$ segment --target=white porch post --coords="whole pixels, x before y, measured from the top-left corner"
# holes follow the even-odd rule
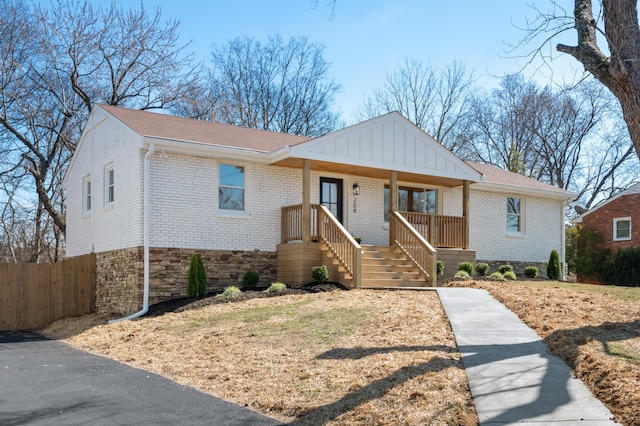
[[[302,200],[302,219],[301,223],[302,229],[302,242],[309,242],[311,239],[311,214],[310,191],[310,159],[303,159]]]

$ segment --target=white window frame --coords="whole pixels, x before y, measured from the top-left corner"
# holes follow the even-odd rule
[[[216,174],[217,184],[217,192],[216,209],[218,216],[235,217],[247,217],[250,215],[249,202],[250,197],[249,196],[250,168],[247,164],[234,162],[222,161],[218,161]],[[220,187],[230,187],[225,185],[221,185],[220,178],[220,174],[221,166],[231,166],[243,168],[244,178],[244,183],[243,192],[244,197],[243,201],[244,205],[244,210],[236,210],[220,208],[220,200],[219,195],[220,191]],[[234,186],[229,188],[235,188]]]
[[[613,240],[616,241],[627,241],[631,240],[632,230],[631,217],[621,217],[619,218],[614,218],[613,221]],[[618,237],[617,233],[618,229],[618,223],[620,223],[621,222],[628,222],[629,224],[629,233],[627,237]]]
[[[93,202],[93,186],[92,184],[91,175],[88,175],[83,178],[82,201],[83,214],[88,215],[91,213]]]
[[[110,208],[114,206],[115,202],[115,172],[113,164],[108,164],[104,169],[104,204],[105,208]],[[111,174],[113,177],[113,181],[110,180]]]
[[[505,199],[505,227],[507,235],[514,236],[524,236],[524,225],[525,217],[524,213],[525,209],[525,200],[523,197],[515,196],[507,196]],[[517,216],[519,217],[519,226],[517,231],[510,230],[508,227],[508,216],[517,214],[514,213],[509,213],[508,207],[509,203],[509,199],[519,199],[519,208],[520,210]]]

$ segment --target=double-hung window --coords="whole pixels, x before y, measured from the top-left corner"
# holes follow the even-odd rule
[[[624,217],[622,218],[617,218],[613,219],[613,237],[614,241],[622,241],[631,239],[631,217]]]
[[[91,212],[92,204],[92,183],[90,175],[83,178],[83,213],[87,214]]]
[[[219,169],[219,209],[223,210],[240,211],[245,211],[245,168],[241,166],[225,164],[220,164]]]
[[[110,166],[105,167],[105,196],[104,201],[105,207],[112,206],[115,200],[115,176],[114,169],[113,165],[108,165]]]
[[[522,204],[520,198],[512,197],[508,197],[506,201],[506,229],[508,233],[514,233],[512,234],[522,233]]]

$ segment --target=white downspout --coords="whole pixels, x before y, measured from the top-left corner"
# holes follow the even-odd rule
[[[566,210],[567,206],[572,202],[570,201],[563,201],[562,205],[561,214],[561,224],[562,228],[561,237],[562,237],[561,242],[561,255],[560,253],[561,258],[562,282],[567,280],[566,274],[567,270],[566,259],[566,224],[565,226]]]
[[[149,208],[150,204],[149,195],[149,167],[150,157],[154,152],[155,148],[155,144],[150,144],[148,151],[144,157],[143,198],[143,256],[144,260],[143,295],[143,305],[142,310],[125,317],[109,321],[110,324],[122,321],[134,319],[143,316],[148,312],[149,306],[149,221],[150,215]]]

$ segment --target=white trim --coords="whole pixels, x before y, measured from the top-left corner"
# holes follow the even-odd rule
[[[613,241],[627,241],[631,240],[632,230],[632,228],[631,217],[621,217],[617,218],[613,218]],[[628,237],[620,238],[617,237],[617,232],[618,226],[617,226],[619,222],[627,222],[628,220],[629,226],[629,235]]]
[[[530,196],[544,198],[548,199],[567,200],[571,201],[575,198],[575,194],[567,191],[562,192],[560,191],[552,191],[535,188],[530,188],[512,185],[501,184],[489,182],[473,183],[470,188],[471,191],[478,190],[489,192],[512,194],[516,193],[522,196]]]

